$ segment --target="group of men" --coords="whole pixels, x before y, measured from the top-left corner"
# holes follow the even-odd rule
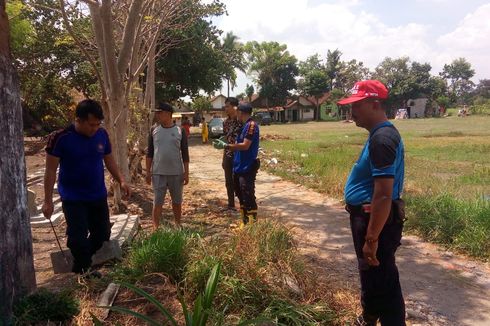
[[[339,105],[351,104],[352,108],[352,117],[356,125],[369,131],[369,137],[348,178],[345,188],[346,209],[350,215],[350,225],[360,273],[362,314],[357,321],[358,325],[376,325],[378,320],[384,325],[405,325],[405,307],[395,259],[395,253],[400,244],[404,220],[404,205],[401,197],[404,179],[404,146],[399,132],[388,120],[381,102],[388,97],[388,89],[380,82],[375,80],[357,81],[349,97],[338,101]],[[111,153],[111,144],[107,133],[101,126],[103,115],[100,105],[94,100],[84,100],[77,105],[75,123],[50,136],[46,149],[45,198],[42,212],[49,219],[53,212],[53,188],[56,178],[56,171],[59,165],[58,187],[67,224],[68,245],[74,258],[73,272],[94,275],[90,269],[92,256],[110,236],[109,210],[107,203],[107,192],[104,182],[104,163],[127,197],[131,192],[119,170]],[[242,226],[257,220],[257,205],[255,195],[255,180],[260,163],[257,157],[259,146],[259,125],[251,119],[252,107],[246,103],[241,104],[234,98],[227,98],[226,111],[228,118],[224,123],[225,137],[212,142],[215,148],[224,150],[222,164],[225,174],[229,210],[235,210],[235,196],[239,198]],[[163,102],[154,110],[157,123],[152,128],[148,139],[147,170],[146,182],[153,185],[154,199],[152,215],[154,228],[158,228],[165,194],[169,189],[176,225],[181,223],[183,186],[189,182],[189,157],[187,133],[172,121],[173,106]]]

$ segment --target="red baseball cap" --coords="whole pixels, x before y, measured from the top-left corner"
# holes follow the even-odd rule
[[[388,98],[388,91],[384,84],[377,80],[364,80],[355,83],[354,87],[350,91],[351,95],[348,97],[338,101],[337,104],[342,105],[348,104],[363,100],[369,98],[382,100]]]

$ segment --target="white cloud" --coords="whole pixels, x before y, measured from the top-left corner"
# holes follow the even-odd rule
[[[446,53],[446,57],[451,58],[447,62],[459,57],[465,57],[473,66],[477,72],[476,79],[486,78],[490,78],[490,68],[488,61],[490,50],[490,3],[479,7],[474,12],[467,15],[459,24],[455,30],[439,37],[437,43],[443,53]]]
[[[224,1],[231,16],[220,18],[219,27],[226,31],[233,31],[244,42],[253,40],[260,41],[276,41],[287,44],[289,50],[301,60],[315,53],[325,56],[328,49],[340,49],[343,53],[343,60],[356,59],[364,62],[368,67],[373,68],[387,56],[393,57],[408,56],[413,60],[432,63],[433,74],[437,74],[444,64],[460,56],[465,56],[475,67],[479,77],[490,76],[490,69],[484,65],[484,54],[490,53],[490,4],[482,6],[463,20],[455,30],[435,40],[430,25],[419,24],[415,22],[398,26],[387,26],[377,15],[369,13],[362,0],[339,0],[313,5],[307,0],[250,0],[246,1],[234,0]],[[239,78],[237,92],[241,92],[245,86],[243,78]],[[440,2],[445,0],[431,0]]]

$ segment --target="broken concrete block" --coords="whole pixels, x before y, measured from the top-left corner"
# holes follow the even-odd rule
[[[130,216],[122,214],[122,215],[111,216],[111,222],[115,222],[111,230],[111,239],[103,244],[102,248],[98,250],[92,258],[92,265],[100,265],[106,262],[114,259],[118,260],[122,259],[122,247],[128,244],[132,239],[138,230],[139,222],[138,216]],[[68,250],[64,250],[63,252],[69,263],[67,267],[65,259],[60,251],[51,253],[51,258],[54,274],[70,272],[72,266],[73,258]]]
[[[99,298],[97,305],[99,307],[111,307],[113,304],[118,293],[120,286],[119,284],[111,283],[110,283],[106,289]],[[102,319],[104,320],[108,317],[110,310],[108,309],[103,309]]]
[[[34,216],[37,214],[38,210],[38,209],[36,205],[36,193],[32,190],[28,188],[27,190],[28,200],[28,208],[29,216]]]

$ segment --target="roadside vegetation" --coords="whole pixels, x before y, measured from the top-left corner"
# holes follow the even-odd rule
[[[405,198],[408,203],[408,229],[422,236],[426,239],[466,253],[484,260],[490,259],[490,177],[490,117],[484,115],[474,116],[463,118],[453,117],[434,119],[396,120],[395,124],[403,136],[406,150],[406,169]],[[276,140],[263,141],[261,145],[265,152],[264,165],[271,172],[285,178],[304,185],[342,201],[345,180],[367,137],[367,133],[354,125],[339,122],[298,124],[293,128],[287,125],[262,128],[263,133],[280,136]],[[272,158],[277,158],[278,164],[268,163]]]

